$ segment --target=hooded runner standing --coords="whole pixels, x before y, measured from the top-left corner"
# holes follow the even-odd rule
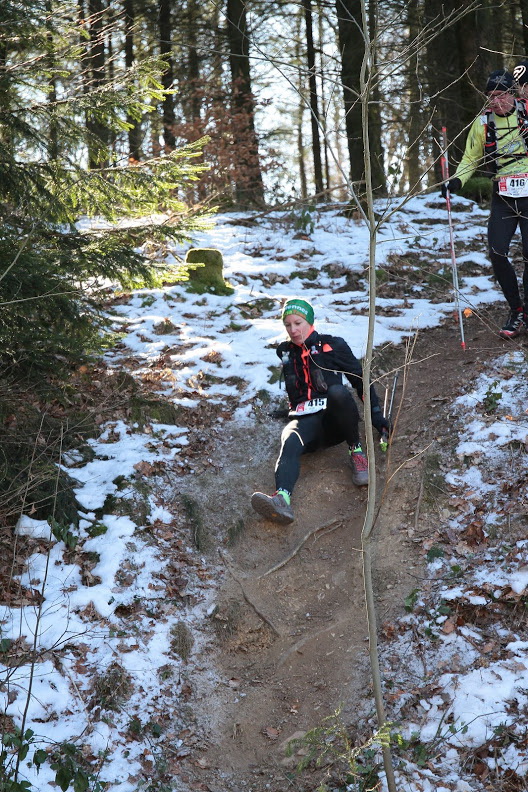
[[[277,354],[281,361],[285,385],[290,404],[289,422],[282,432],[280,453],[275,466],[276,491],[272,496],[259,492],[254,493],[251,499],[252,507],[260,514],[274,521],[285,524],[293,522],[294,516],[290,502],[292,493],[299,474],[301,455],[346,441],[349,449],[349,462],[352,472],[352,481],[359,486],[368,485],[368,464],[360,443],[359,430],[359,411],[350,389],[343,384],[343,373],[356,391],[359,398],[363,398],[362,366],[343,338],[320,334],[314,329],[314,310],[309,302],[300,298],[292,298],[284,304],[282,319],[290,340],[278,345]],[[380,434],[389,431],[389,423],[383,416],[374,387],[370,391],[372,423]]]
[[[499,334],[506,338],[514,338],[528,325],[528,120],[524,101],[513,96],[514,77],[503,68],[491,73],[486,84],[487,107],[484,113],[475,119],[470,128],[463,157],[454,175],[442,188],[442,194],[458,192],[478,167],[487,166],[493,171],[492,197],[488,227],[488,241],[489,255],[495,276],[509,305],[510,313]],[[521,299],[517,276],[508,256],[511,241],[518,226],[521,232],[524,268],[523,283],[523,299]]]

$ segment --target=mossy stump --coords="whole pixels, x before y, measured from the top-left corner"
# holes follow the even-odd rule
[[[219,295],[230,295],[234,293],[234,288],[223,278],[223,258],[220,250],[209,248],[192,248],[187,252],[185,261],[188,271],[189,276],[188,287],[190,291],[201,294],[207,292]]]

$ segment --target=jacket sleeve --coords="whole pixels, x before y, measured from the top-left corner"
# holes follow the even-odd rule
[[[459,178],[463,186],[467,182],[476,169],[482,165],[484,161],[485,149],[485,127],[481,116],[478,116],[473,122],[469,131],[463,156],[453,176]]]
[[[359,397],[363,402],[363,374],[361,362],[355,356],[347,343],[343,339],[333,337],[332,342],[333,350],[338,370],[345,374],[346,378],[355,389]],[[371,411],[379,407],[379,401],[374,386],[370,385]]]

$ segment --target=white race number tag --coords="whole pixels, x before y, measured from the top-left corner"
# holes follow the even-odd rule
[[[498,181],[499,187],[499,194],[508,197],[528,197],[528,173],[500,177]]]
[[[327,405],[327,398],[322,397],[303,402],[297,405],[295,409],[290,410],[289,415],[291,417],[296,417],[318,412],[324,410]]]

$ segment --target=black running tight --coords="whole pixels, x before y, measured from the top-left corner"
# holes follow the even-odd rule
[[[327,407],[323,411],[292,419],[283,430],[281,438],[281,448],[275,470],[276,489],[283,489],[291,493],[299,475],[301,455],[345,441],[353,448],[359,441],[359,412],[351,391],[343,385],[336,384],[329,387],[327,394]]]
[[[508,257],[509,246],[518,226],[521,232],[524,268],[523,280],[524,300],[525,305],[528,309],[528,197],[522,198],[516,198],[501,197],[498,192],[498,186],[494,184],[493,189],[490,214],[488,224],[488,236],[489,254],[495,276],[511,309],[516,310],[522,307],[523,303],[520,296],[518,281],[514,268]]]

